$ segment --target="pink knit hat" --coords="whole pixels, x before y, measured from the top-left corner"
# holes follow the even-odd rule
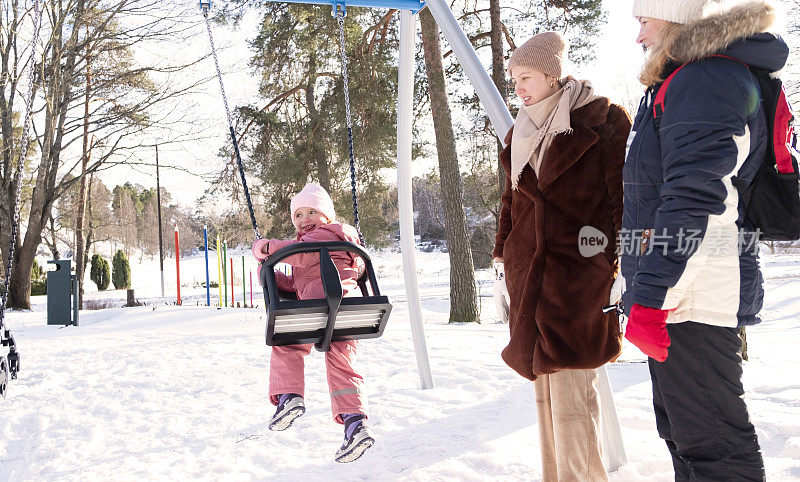
[[[304,207],[313,208],[327,217],[330,222],[335,221],[335,211],[333,202],[330,196],[324,188],[317,184],[309,183],[297,194],[291,199],[290,210],[293,224],[294,222],[294,214],[297,209]]]

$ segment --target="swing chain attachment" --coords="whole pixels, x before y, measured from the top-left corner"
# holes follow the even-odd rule
[[[352,119],[350,106],[349,87],[349,79],[347,67],[346,44],[345,37],[344,18],[346,14],[345,6],[343,1],[335,0],[334,7],[334,14],[337,19],[339,28],[340,46],[342,70],[343,86],[345,101],[346,124],[348,136],[348,144],[351,178],[354,218],[354,226],[358,234],[361,245],[364,246],[364,239],[360,229],[360,224],[357,197],[356,170],[354,155],[354,148],[352,128]],[[337,8],[341,4],[341,9]]]
[[[200,7],[204,15],[206,15],[210,9],[211,0],[205,1],[201,0],[199,1]]]
[[[332,17],[344,17],[347,15],[345,1],[343,0],[333,0],[332,7]]]

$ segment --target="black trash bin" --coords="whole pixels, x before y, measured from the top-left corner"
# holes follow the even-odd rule
[[[46,263],[54,265],[48,269],[46,282],[47,286],[47,325],[73,325],[78,326],[79,310],[78,304],[79,292],[79,282],[73,273],[71,260],[51,260]]]

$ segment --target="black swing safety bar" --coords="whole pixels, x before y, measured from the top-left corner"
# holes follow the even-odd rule
[[[330,350],[330,344],[335,341],[375,338],[382,336],[392,308],[387,296],[380,294],[376,278],[369,254],[360,246],[344,241],[325,242],[306,242],[289,245],[275,252],[261,265],[260,280],[263,289],[267,315],[266,334],[266,345],[276,346],[314,343],[317,350],[324,352]],[[320,257],[320,274],[325,295],[324,299],[295,300],[279,292],[274,269],[277,264],[291,255],[318,252]],[[365,271],[358,281],[362,297],[344,297],[340,277],[329,252],[346,251],[362,258],[365,264]]]

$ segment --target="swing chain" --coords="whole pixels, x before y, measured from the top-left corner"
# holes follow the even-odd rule
[[[27,156],[35,86],[36,65],[35,54],[41,26],[42,10],[39,0],[34,0],[34,29],[31,43],[31,53],[25,114],[23,122],[23,131],[20,140],[20,151],[18,165],[18,170],[10,184],[15,191],[12,207],[12,225],[3,294],[0,300],[0,341],[3,346],[9,346],[8,362],[7,366],[12,379],[16,379],[19,368],[19,357],[14,339],[9,330],[5,328],[4,319],[13,267],[14,251],[19,225],[20,214],[19,209],[21,193],[21,172],[24,161]],[[5,386],[2,393],[5,394]]]
[[[228,123],[229,127],[233,125],[228,102],[222,78],[215,45],[211,31],[210,22],[207,10],[204,10],[203,14],[209,35],[209,39],[213,58],[217,74],[223,100]]]
[[[357,197],[356,170],[354,155],[354,151],[349,91],[349,79],[348,75],[347,64],[344,22],[345,11],[343,4],[339,10],[336,3],[334,6],[339,28],[340,47],[342,68],[343,85],[345,101],[345,108],[349,155],[354,216],[354,226],[358,232],[359,240],[362,246],[364,245],[364,239],[360,229],[360,224]]]
[[[253,229],[257,239],[261,238],[258,228],[250,195],[247,185],[243,164],[233,124],[230,110],[223,82],[222,75],[212,34],[208,12],[208,8],[201,3],[201,6],[207,29],[214,62],[225,109],[231,138],[238,167],[240,174],[243,190],[246,200]]]

